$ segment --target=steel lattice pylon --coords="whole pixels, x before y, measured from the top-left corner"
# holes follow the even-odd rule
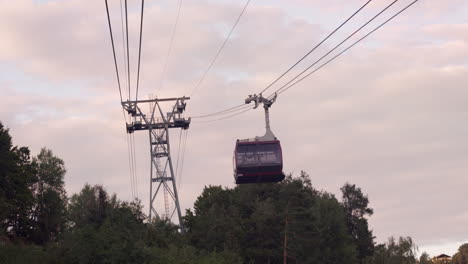
[[[174,170],[171,157],[169,134],[169,129],[174,128],[189,129],[190,118],[186,119],[181,117],[186,105],[185,101],[191,99],[187,97],[180,98],[170,98],[130,101],[122,102],[124,108],[132,118],[132,123],[127,124],[127,132],[132,133],[139,130],[149,130],[151,170],[150,168],[150,189],[149,212],[149,220],[151,221],[153,214],[158,217],[165,218],[171,221],[176,211],[182,232],[184,229],[181,220],[181,212],[179,199],[177,190]],[[155,205],[157,196],[160,191],[164,191],[164,206],[165,212],[163,216],[157,212]],[[165,102],[172,102],[173,104],[170,112],[164,113],[160,104]],[[140,107],[143,104],[149,104],[149,114],[143,113]],[[172,211],[169,210],[169,205],[167,195],[171,198],[175,205]]]

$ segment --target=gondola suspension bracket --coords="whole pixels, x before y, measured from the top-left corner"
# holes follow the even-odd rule
[[[266,131],[264,136],[260,137],[255,137],[255,140],[261,140],[259,141],[270,140],[276,140],[276,138],[271,130],[270,125],[269,113],[269,109],[276,100],[277,98],[277,94],[275,93],[273,97],[271,99],[265,98],[262,94],[256,95],[257,94],[251,95],[249,95],[245,100],[245,104],[249,104],[254,101],[254,109],[255,109],[261,104],[263,104],[263,106],[265,114],[265,125]]]

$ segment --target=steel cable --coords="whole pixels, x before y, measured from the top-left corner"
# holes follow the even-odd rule
[[[130,53],[129,49],[128,24],[128,15],[127,4],[127,0],[125,0],[125,16],[126,34],[126,42],[127,50],[126,48],[127,54],[127,66],[128,84],[128,96],[130,101],[131,99],[131,93],[130,89],[131,85],[130,70],[130,57],[129,53]]]
[[[211,69],[227,43],[233,32],[240,20],[248,6],[251,0],[247,0],[241,12],[237,18],[237,19],[222,44],[214,57],[201,77],[198,82],[192,90],[190,94],[191,97],[199,87],[204,80],[206,76]]]
[[[298,78],[303,74],[322,60],[334,51],[361,30],[387,10],[399,0],[395,0],[374,16],[364,24],[352,33],[342,41],[336,45],[330,50],[308,67],[297,75],[292,79],[275,91],[276,94],[278,92]]]
[[[406,10],[414,4],[420,0],[415,0],[409,4],[402,9],[398,12],[386,20],[378,26],[368,33],[359,39],[342,51],[330,59],[314,70],[298,80],[290,85],[286,87],[283,87],[277,90],[276,93],[280,94],[289,89],[295,85],[319,70],[340,56],[346,52],[360,42],[379,29]]]
[[[369,4],[372,0],[369,0],[362,6],[343,22],[328,35],[320,42],[315,46],[299,60],[278,77],[271,83],[258,94],[261,94],[267,90],[283,77],[301,62],[319,47],[327,40],[333,35],[341,28],[350,20]]]
[[[163,85],[169,60],[172,50],[173,44],[174,46],[174,41],[180,15],[180,13],[182,5],[182,0],[179,0],[179,4],[175,22],[173,28],[169,45],[168,51],[166,55],[165,61],[161,75],[160,87],[162,87],[159,89],[162,89]]]
[[[112,47],[114,60],[115,67],[118,85],[120,98],[121,102],[123,101],[122,96],[120,80],[118,67],[115,50],[113,35],[112,27],[111,24],[109,11],[108,4],[107,0],[105,0],[106,10],[108,22],[109,29]]]
[[[138,64],[137,75],[136,94],[135,100],[138,100],[139,82],[140,78],[140,70],[141,58],[142,40],[143,23],[144,11],[144,0],[142,0],[141,9],[141,15],[140,28],[139,47]]]
[[[265,88],[258,94],[260,94],[264,92],[274,85],[275,83],[283,77],[301,62],[319,47],[327,40],[333,35],[363,9],[373,0],[369,0],[357,10],[329,34],[320,42],[315,46],[299,60],[288,69]],[[233,112],[238,111],[237,109],[245,105],[241,104],[236,106],[223,110],[208,114],[197,116],[192,117],[195,118],[204,118],[218,115],[222,115]],[[221,118],[215,120],[222,120],[227,118]],[[236,116],[237,114],[231,115]],[[214,121],[213,119],[209,122]]]

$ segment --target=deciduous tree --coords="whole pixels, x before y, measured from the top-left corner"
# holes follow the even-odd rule
[[[413,241],[410,237],[401,237],[397,240],[391,236],[386,244],[376,245],[374,255],[366,260],[365,264],[417,264],[416,252],[417,254],[417,248]]]
[[[459,247],[458,251],[454,256],[452,260],[452,264],[468,264],[468,243],[465,243]]]
[[[36,198],[36,204],[34,212],[34,218],[36,222],[36,230],[34,238],[36,243],[43,244],[56,239],[64,229],[66,220],[66,210],[67,198],[64,183],[64,178],[66,171],[64,161],[53,154],[50,149],[42,148],[39,154],[33,160],[37,168],[37,181],[34,187],[34,194]]]
[[[428,253],[424,252],[423,252],[420,257],[419,260],[419,264],[433,264],[433,263]]]

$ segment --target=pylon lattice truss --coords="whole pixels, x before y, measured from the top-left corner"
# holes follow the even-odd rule
[[[181,220],[181,212],[173,164],[171,156],[169,133],[169,129],[174,128],[188,129],[190,124],[190,118],[187,119],[181,116],[185,109],[186,105],[185,101],[191,99],[188,97],[181,97],[177,98],[172,98],[126,101],[121,103],[124,108],[131,117],[131,123],[126,123],[127,133],[132,133],[136,131],[145,130],[149,131],[151,169],[150,170],[150,189],[149,212],[149,221],[154,216],[171,220],[177,211],[178,221],[182,231],[184,230]],[[161,190],[164,194],[164,214],[158,213],[156,206],[157,198]],[[162,104],[173,103],[170,111],[165,113],[163,111]],[[168,196],[172,199],[175,205],[173,210],[169,209]],[[142,105],[148,105],[149,110],[146,114],[142,110]]]

